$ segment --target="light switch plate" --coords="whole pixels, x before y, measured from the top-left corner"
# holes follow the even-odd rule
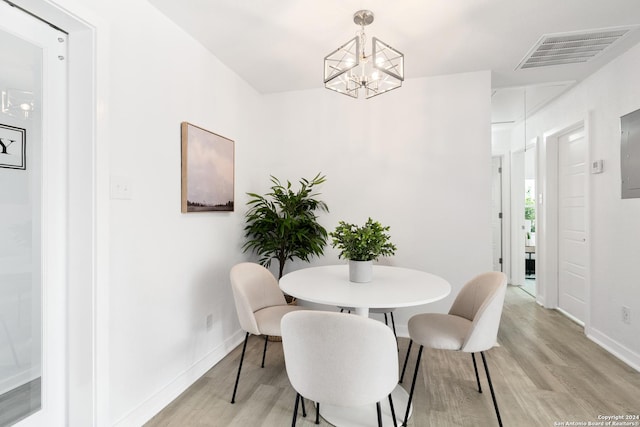
[[[603,171],[603,160],[597,160],[592,162],[591,173],[594,174],[602,173]]]
[[[129,178],[124,177],[120,176],[111,176],[110,187],[110,195],[111,199],[130,200],[132,199],[132,186]]]

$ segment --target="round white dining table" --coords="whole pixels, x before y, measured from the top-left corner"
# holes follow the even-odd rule
[[[348,265],[331,265],[301,269],[287,274],[280,279],[279,284],[282,291],[301,300],[334,306],[355,308],[356,314],[368,317],[370,308],[397,308],[421,305],[441,300],[450,294],[451,286],[446,280],[436,275],[418,270],[391,266],[373,265],[373,281],[366,283],[355,283],[349,281]],[[333,425],[341,427],[377,426],[375,405],[353,408],[346,408],[324,404],[320,408],[320,415]],[[408,394],[399,384],[392,393],[396,418],[401,424],[408,401]],[[382,401],[383,425],[392,425],[391,411],[387,400]]]
[[[279,284],[282,291],[301,300],[330,305],[355,308],[358,315],[367,316],[370,308],[397,308],[421,305],[437,301],[446,297],[451,291],[451,286],[446,280],[436,275],[419,270],[390,266],[373,265],[373,281],[365,283],[349,282],[348,265],[331,265],[307,268],[288,273],[281,278]]]

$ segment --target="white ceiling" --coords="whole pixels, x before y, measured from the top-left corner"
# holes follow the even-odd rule
[[[573,82],[581,80],[615,57],[640,41],[640,31],[636,30],[588,63],[565,65],[515,71],[516,67],[543,34],[574,32],[640,24],[640,1],[632,0],[149,0],[154,6],[198,40],[223,62],[261,93],[322,88],[323,57],[354,36],[358,28],[352,21],[353,12],[367,8],[375,13],[375,21],[365,29],[369,40],[374,35],[405,54],[405,78],[413,78],[491,69],[494,89],[537,85],[539,89],[552,81],[554,90],[541,90],[549,94],[559,91],[558,82]],[[494,117],[494,121],[507,121],[504,117]]]

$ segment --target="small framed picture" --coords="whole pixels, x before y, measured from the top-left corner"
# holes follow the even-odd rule
[[[182,213],[193,212],[218,211],[234,211],[234,141],[211,132],[187,122],[181,122],[182,164],[182,192],[181,209]]]
[[[25,170],[26,168],[26,130],[21,128],[3,124],[0,124],[0,168],[5,168]]]

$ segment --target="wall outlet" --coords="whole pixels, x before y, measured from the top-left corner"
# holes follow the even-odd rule
[[[631,323],[630,314],[630,308],[625,306],[622,306],[621,312],[622,316],[622,321],[627,324],[629,324]]]
[[[212,329],[213,323],[213,318],[212,314],[208,314],[206,317],[206,328],[208,331]]]

